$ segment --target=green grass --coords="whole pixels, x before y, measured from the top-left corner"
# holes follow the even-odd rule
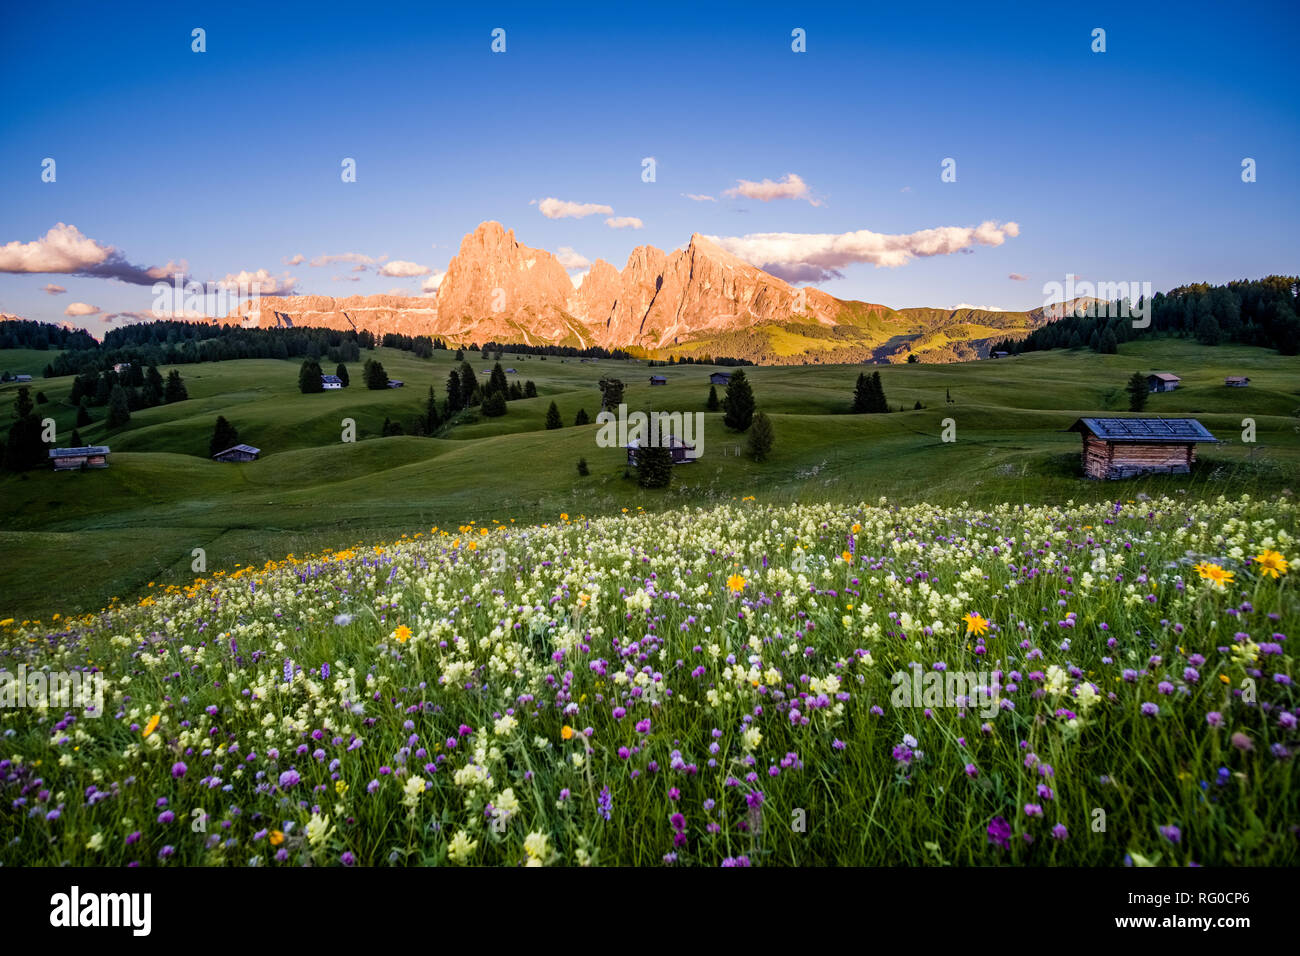
[[[723,428],[720,414],[705,415],[704,458],[676,469],[672,488],[649,493],[625,477],[622,449],[596,447],[597,426],[571,427],[580,407],[593,417],[599,409],[598,378],[608,373],[624,380],[630,410],[703,411],[710,366],[650,368],[645,363],[506,356],[502,364],[537,383],[539,398],[513,402],[503,419],[468,418],[438,439],[377,438],[385,416],[404,424],[421,411],[430,384],[442,398],[454,354],[440,351],[428,360],[385,348],[375,354],[406,388],[372,392],[359,387],[360,363],[350,366],[354,385],[341,392],[299,395],[296,362],[257,360],[179,366],[191,399],[135,413],[127,426],[110,432],[101,421],[81,429],[82,439],[113,448],[110,468],[82,474],[41,472],[0,476],[0,614],[32,617],[93,608],[141,593],[150,582],[177,584],[190,580],[193,548],[204,548],[209,570],[476,520],[554,521],[556,514],[610,514],[639,507],[655,511],[753,496],[761,502],[850,501],[883,496],[906,502],[1047,502],[1176,493],[1195,498],[1292,490],[1300,470],[1300,441],[1293,412],[1300,406],[1300,360],[1242,346],[1207,348],[1172,339],[1122,345],[1119,356],[1060,351],[969,364],[880,366],[888,401],[908,411],[873,417],[846,414],[859,366],[783,366],[746,369],[761,409],[773,417],[777,447],[763,465],[723,453],[744,440]],[[1101,485],[1079,477],[1079,436],[1063,431],[1077,416],[1126,412],[1125,381],[1134,370],[1175,370],[1184,380],[1178,392],[1151,396],[1147,414],[1195,415],[1226,443],[1199,451],[1200,463],[1191,476],[1159,476]],[[217,414],[230,419],[246,442],[262,448],[262,460],[238,465],[207,461],[207,443]],[[72,378],[33,381],[51,400],[36,411],[54,419],[64,445],[76,414],[66,402]],[[0,432],[11,424],[15,385],[0,386]],[[54,353],[5,352],[0,367],[42,358],[36,375]],[[543,418],[553,399],[567,427],[546,432]],[[1226,374],[1250,375],[1250,389],[1223,388]],[[1258,444],[1241,443],[1242,419],[1256,422]],[[340,441],[345,417],[355,420],[359,442]],[[947,418],[955,422],[957,441],[945,444],[940,436]],[[475,353],[466,353],[477,372],[492,366]],[[583,456],[593,474],[580,479],[575,466]],[[651,373],[667,377],[664,387],[649,387]]]

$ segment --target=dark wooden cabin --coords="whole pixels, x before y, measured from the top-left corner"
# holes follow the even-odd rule
[[[1181,381],[1180,377],[1169,373],[1155,373],[1147,376],[1147,381],[1149,392],[1170,392],[1176,390]]]
[[[1214,443],[1219,441],[1196,419],[1139,418],[1080,418],[1068,430],[1083,434],[1082,463],[1086,477],[1105,480],[1121,479],[1144,474],[1187,474],[1195,460],[1195,444],[1200,443]]]
[[[238,444],[213,455],[214,460],[225,462],[243,462],[256,460],[260,454],[260,449],[246,444]]]
[[[83,468],[104,468],[108,467],[107,457],[110,452],[109,446],[85,446],[81,447],[61,448],[50,449],[48,454],[54,465],[54,470],[71,470]]]

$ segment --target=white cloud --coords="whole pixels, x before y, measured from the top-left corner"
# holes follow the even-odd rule
[[[340,281],[359,282],[361,278],[359,275],[349,275],[345,276],[341,275],[332,275],[332,281]]]
[[[410,278],[427,275],[431,272],[431,268],[411,262],[400,260],[394,260],[383,265],[378,271],[379,275],[387,277]]]
[[[916,258],[972,251],[974,245],[1000,246],[1006,238],[1018,236],[1020,227],[1014,221],[1000,225],[993,221],[987,221],[976,227],[940,227],[907,234],[883,234],[865,230],[840,234],[761,233],[735,237],[706,237],[740,258],[788,281],[816,281],[840,277],[842,268],[855,263],[869,263],[879,267],[896,267],[904,265]]]
[[[712,202],[717,202],[716,198],[712,196],[703,194],[698,194],[684,193],[683,196],[694,201],[701,202],[705,201]]]
[[[568,218],[581,218],[595,214],[613,215],[613,208],[607,205],[590,203],[579,203],[551,198],[540,200],[533,200],[529,203],[538,205],[539,211],[546,217],[551,219]]]
[[[242,270],[238,273],[230,273],[213,284],[218,288],[230,291],[249,290],[264,295],[279,295],[289,293],[297,284],[298,280],[286,273],[279,277],[273,275],[263,268],[253,272]]]
[[[99,307],[87,303],[77,302],[69,304],[65,310],[65,315],[72,316],[86,316],[99,314],[101,310]]]
[[[350,253],[324,255],[313,258],[309,264],[313,267],[321,267],[337,263],[348,262],[357,263],[366,266],[373,265],[379,262],[383,262],[386,256],[378,259],[362,254],[348,252]]]
[[[559,248],[556,254],[557,261],[566,269],[578,269],[587,267],[591,264],[587,258],[578,253],[571,247],[564,246]]]
[[[618,229],[628,228],[637,229],[643,228],[643,224],[642,220],[636,217],[620,216],[622,217],[612,217],[605,220],[606,225],[611,228]]]
[[[790,173],[781,180],[776,182],[766,178],[761,182],[738,180],[737,186],[724,191],[724,195],[735,197],[742,197],[760,200],[766,202],[779,199],[805,199],[813,205],[818,207],[822,203],[809,197],[809,188],[799,175]]]
[[[57,295],[66,293],[66,288],[55,284],[50,283],[42,287],[42,290],[51,295]]]
[[[12,241],[0,247],[0,272],[25,274],[42,273],[58,273],[117,279],[137,285],[149,285],[174,273],[187,271],[186,265],[169,262],[166,266],[148,268],[132,264],[115,248],[85,236],[74,226],[60,222],[41,238],[27,243]]]
[[[305,261],[305,257],[301,254],[295,254],[294,256],[282,258],[282,264],[289,266],[296,266],[301,264]]]
[[[435,292],[439,287],[446,275],[445,270],[433,273],[424,280],[421,286],[421,291],[426,294]]]
[[[985,305],[975,305],[967,303],[960,303],[952,307],[950,311],[955,311],[964,309],[968,309],[977,311],[996,312],[1008,311],[999,306]]]

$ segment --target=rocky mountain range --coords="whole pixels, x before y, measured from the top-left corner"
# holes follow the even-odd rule
[[[1057,316],[1042,308],[1028,312],[993,312],[977,310],[901,309],[840,299],[813,288],[796,287],[741,260],[697,232],[685,247],[667,253],[648,244],[634,248],[622,270],[597,258],[577,288],[562,263],[550,252],[525,246],[498,222],[485,222],[465,236],[434,297],[378,295],[337,298],[310,295],[269,297],[244,302],[222,322],[264,327],[307,325],[439,337],[457,346],[490,342],[616,348],[652,355],[728,356],[772,363],[904,360],[909,352],[918,350],[927,361],[959,360],[986,354],[991,341],[1020,337]]]

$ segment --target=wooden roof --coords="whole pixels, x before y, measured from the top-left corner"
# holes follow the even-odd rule
[[[81,447],[57,448],[49,450],[49,457],[53,458],[76,457],[102,455],[110,454],[110,448],[106,446],[83,446]]]
[[[1153,373],[1147,376],[1150,378],[1155,378],[1164,381],[1172,381],[1176,382],[1181,381],[1180,377],[1171,373]]]
[[[1197,420],[1184,418],[1080,418],[1067,430],[1080,432],[1087,431],[1099,438],[1110,442],[1147,444],[1159,443],[1218,442],[1216,438]]]
[[[256,455],[261,453],[259,448],[245,444],[238,444],[217,453],[214,458],[233,452],[239,452]]]

